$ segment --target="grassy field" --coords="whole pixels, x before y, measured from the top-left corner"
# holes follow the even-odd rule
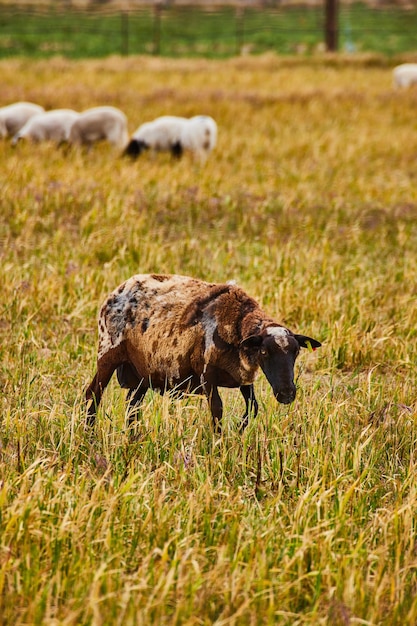
[[[0,623],[5,626],[256,625],[414,625],[417,621],[417,340],[416,274],[417,260],[417,172],[416,91],[393,92],[390,69],[362,60],[302,61],[270,55],[224,61],[161,60],[137,57],[78,62],[13,60],[0,62],[2,104],[28,98],[50,108],[114,104],[127,112],[131,132],[142,121],[164,113],[213,115],[219,124],[219,145],[205,166],[146,155],[135,164],[123,159],[108,146],[66,153],[50,145],[0,144],[0,389]],[[236,392],[225,392],[225,432],[221,439],[214,437],[205,400],[194,395],[179,402],[149,394],[133,436],[126,431],[124,396],[115,381],[107,388],[93,436],[84,427],[83,393],[94,372],[97,342],[96,317],[104,296],[125,279],[136,272],[176,272],[218,281],[233,279],[261,302],[266,311],[293,329],[322,340],[322,349],[301,355],[297,365],[298,399],[290,406],[277,405],[264,378],[256,382],[261,413],[241,437],[235,425],[244,408]]]
[[[249,7],[237,12],[234,7],[203,8],[165,5],[158,13],[151,7],[141,7],[129,12],[106,5],[104,9],[75,10],[69,11],[55,8],[0,5],[0,59],[20,55],[43,58],[58,54],[70,58],[101,57],[113,54],[158,54],[171,57],[198,57],[221,58],[232,56],[240,52],[256,54],[272,51],[282,54],[312,54],[324,48],[324,13],[322,7]],[[377,10],[361,3],[347,4],[341,3],[339,18],[339,49],[355,53],[372,52],[392,56],[417,51],[415,30],[417,8],[407,10],[385,6]]]

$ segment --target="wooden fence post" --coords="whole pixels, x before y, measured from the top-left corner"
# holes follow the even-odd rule
[[[325,39],[326,47],[327,51],[337,51],[338,47],[338,0],[325,0]]]
[[[162,6],[160,2],[156,1],[154,7],[154,17],[153,40],[153,55],[160,55],[160,48],[161,26],[161,18]]]
[[[237,55],[241,54],[244,43],[244,6],[238,4],[235,10],[236,36],[236,53]]]
[[[129,55],[129,16],[127,11],[121,11],[121,54],[127,56]]]

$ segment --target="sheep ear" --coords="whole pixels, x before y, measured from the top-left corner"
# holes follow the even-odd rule
[[[314,339],[307,336],[295,334],[294,336],[300,346],[308,349],[311,351],[315,350],[322,345],[320,342]]]
[[[254,350],[258,350],[260,347],[263,341],[263,339],[261,335],[253,335],[248,337],[241,341],[240,346],[241,347],[245,349]]]

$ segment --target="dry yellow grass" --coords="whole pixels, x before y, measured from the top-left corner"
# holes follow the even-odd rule
[[[270,56],[217,62],[137,58],[74,62],[58,59],[47,62],[13,61],[0,63],[2,104],[26,98],[50,108],[112,104],[126,111],[131,132],[143,121],[164,114],[211,114],[219,124],[219,145],[203,169],[187,158],[176,164],[166,155],[127,162],[107,146],[66,153],[50,145],[0,144],[0,285],[0,385],[2,389],[0,437],[0,623],[13,625],[254,624],[404,625],[416,623],[416,335],[417,319],[415,269],[417,265],[416,91],[393,92],[390,69],[366,59],[357,62],[332,58],[302,62]],[[240,438],[234,424],[242,408],[234,392],[226,393],[226,430],[221,441],[213,437],[206,403],[196,396],[180,402],[148,395],[133,440],[125,430],[122,392],[113,383],[106,393],[93,437],[84,431],[82,396],[93,371],[96,352],[96,314],[103,297],[125,278],[138,271],[178,272],[218,281],[235,279],[287,326],[323,340],[322,350],[299,358],[297,400],[290,408],[276,405],[265,382],[259,380],[260,416]]]

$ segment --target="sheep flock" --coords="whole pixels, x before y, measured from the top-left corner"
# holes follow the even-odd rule
[[[123,155],[136,158],[145,150],[155,153],[163,151],[170,152],[174,158],[179,158],[187,151],[197,160],[204,163],[217,143],[217,125],[213,118],[205,115],[199,115],[189,118],[166,115],[141,124],[129,139],[127,117],[120,109],[110,106],[99,106],[80,112],[69,109],[60,109],[45,111],[42,106],[29,102],[18,102],[0,108],[0,138],[11,138],[11,143],[14,147],[22,140],[37,142],[49,141],[57,144],[82,145],[89,147],[100,141],[106,141],[121,151]]]
[[[0,139],[10,138],[14,147],[22,140],[29,140],[33,142],[49,141],[58,144],[91,146],[100,141],[106,141],[122,152],[123,155],[135,159],[146,151],[153,153],[168,152],[175,158],[179,158],[187,151],[197,161],[204,164],[217,143],[217,124],[212,117],[205,115],[196,115],[190,118],[168,115],[164,115],[153,120],[143,122],[129,138],[127,116],[118,108],[111,106],[98,106],[79,112],[69,109],[59,109],[47,111],[38,104],[27,102],[17,102],[0,108]],[[393,88],[409,88],[417,84],[417,63],[405,63],[393,68]]]

